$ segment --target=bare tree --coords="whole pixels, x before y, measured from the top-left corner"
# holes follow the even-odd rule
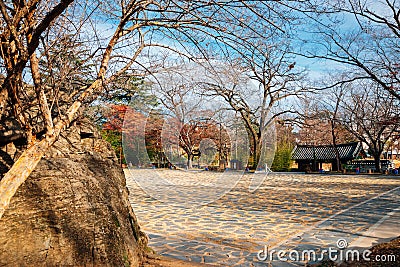
[[[343,99],[337,99],[336,93],[332,91],[332,94],[324,93],[326,94],[321,93],[313,96],[308,95],[307,100],[303,102],[299,108],[299,114],[296,121],[299,128],[298,137],[298,142],[307,145],[334,145],[335,139],[337,144],[350,141],[354,141],[354,137],[340,124],[339,119],[342,111],[340,108]],[[331,133],[333,129],[335,133]]]
[[[348,79],[339,82],[349,82],[359,79],[371,79],[395,97],[400,100],[400,64],[398,58],[400,50],[399,42],[400,38],[400,1],[396,0],[392,1],[387,0],[379,1],[359,0],[355,1],[351,0],[319,1],[315,5],[307,1],[295,6],[306,15],[307,27],[302,31],[303,49],[301,54],[307,57],[326,59],[350,67],[354,75]]]
[[[358,86],[352,85],[347,91],[339,107],[341,111],[338,121],[359,140],[368,146],[369,151],[375,160],[375,167],[376,171],[380,172],[380,158],[387,142],[392,138],[394,133],[399,130],[400,114],[399,106],[395,104],[397,100],[396,98],[382,89],[379,84],[372,82],[360,82]]]
[[[153,82],[152,90],[162,104],[160,108],[165,118],[163,135],[163,147],[171,152],[173,147],[183,149],[187,157],[187,168],[192,168],[192,163],[195,156],[199,156],[199,145],[202,138],[204,129],[201,125],[205,123],[204,118],[209,117],[206,113],[203,107],[204,103],[202,97],[195,93],[195,84],[192,82],[194,77],[187,65],[183,64],[178,64],[173,66],[167,67],[161,71],[152,75],[156,78],[156,82]],[[175,148],[175,154],[181,154]],[[172,153],[169,157],[173,157]]]
[[[272,40],[272,43],[260,45],[259,43],[251,44],[246,43],[243,49],[247,51],[247,55],[240,53],[238,54],[243,56],[237,61],[233,61],[230,65],[221,67],[213,66],[210,72],[214,78],[204,84],[204,94],[209,96],[220,97],[227,103],[230,109],[238,113],[244,123],[248,133],[251,147],[251,157],[250,161],[253,168],[257,168],[264,167],[265,162],[260,160],[262,152],[262,145],[266,146],[268,142],[275,141],[266,139],[266,133],[273,130],[275,119],[282,115],[295,112],[293,103],[287,102],[288,98],[293,100],[308,90],[300,83],[305,77],[305,69],[296,69],[294,60],[290,51],[290,45],[284,42]]]
[[[344,96],[344,85],[322,91],[317,94],[309,95],[303,101],[303,111],[298,113],[298,117],[301,122],[298,138],[299,143],[311,145],[332,145],[335,151],[337,170],[341,170],[341,161],[339,152],[337,146],[340,143],[344,143],[356,140],[356,138],[341,124],[339,119],[342,115],[341,107]]]

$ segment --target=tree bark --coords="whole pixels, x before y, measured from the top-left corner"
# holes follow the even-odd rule
[[[191,169],[193,167],[192,164],[192,159],[190,155],[188,155],[187,165],[188,169]]]
[[[380,157],[381,153],[377,152],[377,153],[374,152],[373,154],[375,166],[376,172],[381,172],[380,163]]]
[[[55,135],[53,135],[35,143],[26,149],[1,180],[0,185],[0,220],[5,210],[9,204],[11,199],[14,195],[21,184],[26,180],[37,165],[50,146],[56,141]]]
[[[257,169],[260,161],[261,155],[261,148],[262,150],[260,139],[258,138],[254,140],[255,144],[254,145],[253,164],[253,167],[256,171]]]
[[[331,125],[332,143],[334,148],[336,160],[336,167],[337,171],[341,171],[342,169],[341,167],[340,156],[337,145],[337,139],[335,131],[335,123],[332,119],[331,121]]]

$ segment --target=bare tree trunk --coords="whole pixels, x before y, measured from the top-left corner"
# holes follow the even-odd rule
[[[337,171],[341,171],[342,170],[341,166],[340,155],[337,146],[337,139],[335,131],[335,124],[333,120],[331,120],[331,125],[332,143],[334,148],[336,160],[336,167]]]
[[[2,179],[0,185],[0,220],[5,210],[9,204],[11,199],[14,195],[21,184],[26,180],[37,165],[50,146],[56,141],[55,135],[44,139],[35,143],[23,152],[16,162],[14,163],[12,167],[5,175]]]
[[[253,164],[253,168],[256,169],[257,169],[260,161],[261,155],[261,146],[260,139],[254,140],[255,144],[254,145]]]
[[[381,153],[377,152],[374,152],[373,154],[375,166],[376,172],[379,172],[377,173],[381,172],[380,161],[380,157]]]
[[[249,159],[252,161],[250,167],[252,169],[257,169],[260,158],[261,152],[261,138],[258,137],[258,133],[253,129],[249,121],[250,120],[244,120],[245,124],[246,124],[246,128],[249,140],[250,140],[250,145],[252,149],[252,154],[251,154]]]
[[[341,88],[337,97],[334,111],[333,116],[333,118],[331,118],[331,127],[332,141],[335,153],[336,159],[336,165],[337,171],[342,171],[341,161],[340,160],[340,155],[337,146],[337,138],[335,130],[336,126],[336,121],[339,109],[339,106],[342,100],[343,92]]]
[[[192,164],[192,156],[188,154],[187,167],[188,169],[192,169],[193,165]]]

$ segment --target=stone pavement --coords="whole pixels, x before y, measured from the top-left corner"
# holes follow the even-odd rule
[[[238,183],[233,187],[236,178],[224,175],[225,183],[215,182],[219,174],[208,172],[188,172],[168,170],[153,170],[157,175],[170,178],[169,183],[157,184],[157,180],[151,180],[151,184],[159,191],[150,191],[151,197],[139,187],[149,175],[149,170],[126,171],[127,185],[130,191],[130,200],[143,230],[149,235],[151,247],[159,254],[187,260],[220,266],[289,266],[305,265],[304,262],[260,261],[256,254],[266,246],[270,249],[283,250],[325,249],[336,246],[336,241],[342,237],[351,245],[364,236],[364,244],[370,242],[365,235],[372,227],[384,224],[387,220],[392,222],[386,230],[386,237],[400,236],[399,221],[399,214],[396,209],[400,206],[400,179],[394,177],[286,174],[269,174],[261,186],[252,193],[247,189],[254,176],[247,174],[243,175]],[[214,200],[209,204],[197,206],[192,204],[191,197],[196,194],[205,199]],[[224,192],[219,199],[215,199],[220,192]],[[202,186],[203,190],[199,190],[198,186]]]
[[[361,256],[363,251],[378,243],[386,242],[396,237],[400,236],[400,215],[399,211],[400,203],[400,186],[343,210],[332,216],[315,224],[307,229],[302,233],[298,233],[297,236],[283,242],[272,249],[278,250],[282,249],[288,251],[303,251],[311,249],[318,251],[325,249],[332,248],[338,250],[336,262],[340,262],[346,259],[345,255],[340,259],[338,239],[344,242],[344,252],[355,249],[359,250]],[[296,263],[304,265],[304,261]],[[314,259],[309,262],[315,262]]]

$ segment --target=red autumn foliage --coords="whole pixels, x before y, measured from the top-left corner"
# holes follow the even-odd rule
[[[123,127],[124,120],[125,114],[129,108],[125,105],[112,105],[109,112],[105,114],[106,121],[103,125],[103,130],[109,130],[121,132]]]

